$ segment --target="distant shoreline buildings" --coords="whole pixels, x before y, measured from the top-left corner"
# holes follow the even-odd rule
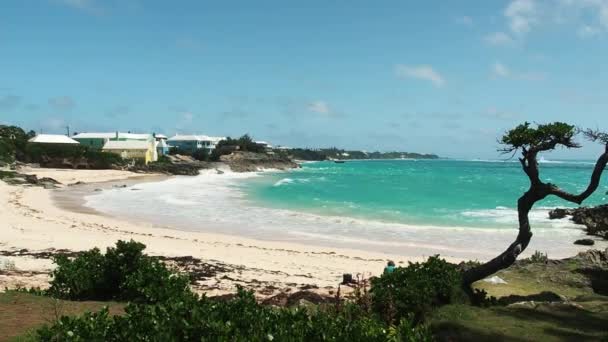
[[[65,135],[51,134],[40,134],[29,140],[33,143],[52,145],[74,145],[78,144],[93,150],[116,154],[127,160],[138,159],[143,161],[147,164],[158,160],[160,156],[168,155],[171,149],[176,149],[185,153],[194,153],[198,150],[204,149],[211,153],[216,147],[220,141],[228,139],[225,137],[221,137],[202,135],[187,135],[177,134],[169,138],[165,135],[153,133],[151,134],[145,133],[118,132],[90,132],[76,133],[70,137]],[[258,141],[257,143],[263,146],[268,150],[272,150],[272,145],[264,141]]]

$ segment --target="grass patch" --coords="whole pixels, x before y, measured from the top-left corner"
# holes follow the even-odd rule
[[[431,327],[439,341],[563,341],[567,340],[578,341],[600,340],[608,337],[608,333],[606,329],[608,325],[608,311],[595,312],[573,307],[560,307],[547,304],[540,304],[536,309],[526,308],[500,307],[483,308],[464,305],[449,305],[438,309],[434,314],[430,323]],[[602,306],[608,303],[605,297]],[[597,299],[594,305],[598,305]]]
[[[55,322],[57,318],[64,315],[71,316],[78,316],[86,312],[96,312],[100,310],[106,305],[109,309],[110,314],[114,315],[123,313],[124,304],[113,302],[79,301],[81,302],[58,300],[48,297],[38,296],[32,294],[10,291],[4,293],[0,293],[0,341],[23,341],[28,340],[27,336],[34,330],[45,324],[49,324]]]
[[[487,291],[489,295],[497,298],[512,295],[517,295],[526,296],[536,294],[543,292],[553,292],[571,299],[580,296],[593,294],[594,292],[588,277],[578,272],[574,272],[578,267],[572,260],[558,265],[539,263],[534,263],[526,265],[512,267],[508,269],[500,271],[495,275],[506,281],[509,284],[492,284],[481,281],[475,283],[474,287]]]

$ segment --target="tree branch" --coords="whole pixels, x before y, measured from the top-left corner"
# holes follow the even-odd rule
[[[603,171],[604,171],[608,162],[608,144],[607,144],[604,152],[598,159],[595,166],[592,174],[590,180],[588,187],[582,193],[578,194],[572,194],[565,191],[554,185],[550,184],[548,190],[548,194],[554,195],[563,199],[580,205],[580,204],[595,192],[599,185]]]

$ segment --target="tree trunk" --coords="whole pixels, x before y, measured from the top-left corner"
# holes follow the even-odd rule
[[[606,145],[604,153],[599,158],[596,164],[588,186],[586,190],[580,194],[576,195],[570,194],[560,189],[556,186],[552,184],[545,184],[540,180],[538,166],[536,158],[538,151],[528,151],[524,149],[523,156],[520,160],[523,169],[530,179],[531,184],[529,189],[518,201],[518,210],[519,232],[514,242],[502,253],[493,259],[485,263],[464,272],[463,277],[463,285],[469,289],[472,284],[510,266],[516,261],[518,256],[526,249],[532,237],[531,227],[529,220],[529,214],[535,203],[543,199],[549,195],[554,195],[574,203],[580,204],[594,192],[599,185],[601,176],[608,162],[608,145]]]

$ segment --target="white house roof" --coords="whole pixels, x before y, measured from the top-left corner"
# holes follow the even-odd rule
[[[79,144],[79,142],[72,139],[67,136],[63,135],[47,134],[40,134],[30,139],[29,138],[29,142],[36,143],[60,144]]]
[[[270,147],[271,147],[273,146],[269,143],[265,141],[255,141],[256,144],[265,146]]]
[[[140,134],[115,132],[111,133],[98,133],[93,132],[89,133],[79,133],[72,138],[77,139],[112,139],[116,137],[118,133],[118,138],[123,139],[142,140],[146,140],[150,139],[151,135],[149,134]]]
[[[167,139],[168,137],[166,135],[160,134],[156,134],[155,137],[159,139]]]
[[[128,140],[126,141],[107,141],[104,145],[102,149],[105,150],[148,150],[151,146],[149,142],[145,141]]]
[[[168,139],[169,142],[174,141],[220,141],[216,139],[222,139],[224,138],[205,136],[207,135],[176,135]]]

